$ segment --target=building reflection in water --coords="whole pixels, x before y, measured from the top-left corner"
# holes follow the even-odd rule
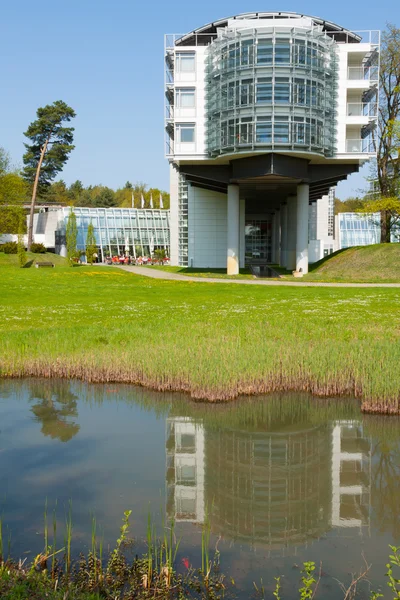
[[[200,421],[184,417],[167,418],[166,445],[167,491],[167,513],[178,522],[187,521],[201,524],[208,509],[213,532],[228,539],[246,542],[253,546],[261,544],[272,550],[294,549],[312,542],[333,528],[344,533],[344,528],[356,530],[361,534],[369,530],[370,514],[371,462],[371,441],[364,436],[362,424],[358,421],[335,421],[321,426],[298,429],[294,426],[275,431],[248,431],[208,428]]]

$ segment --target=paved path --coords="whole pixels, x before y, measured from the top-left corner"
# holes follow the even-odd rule
[[[117,268],[140,275],[156,279],[175,281],[190,281],[198,283],[206,283],[236,284],[253,285],[281,286],[316,287],[336,287],[359,288],[400,288],[400,283],[342,283],[302,282],[293,282],[281,280],[257,279],[233,279],[206,277],[196,277],[155,269],[150,267],[136,266],[118,266]]]

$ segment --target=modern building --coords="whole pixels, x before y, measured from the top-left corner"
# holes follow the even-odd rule
[[[170,247],[170,236],[169,211],[161,209],[105,208],[63,207],[55,210],[47,209],[34,215],[34,241],[43,243],[48,249],[60,254],[66,255],[66,242],[65,237],[66,225],[69,214],[73,210],[76,216],[78,232],[77,246],[79,250],[85,251],[88,227],[92,222],[98,247],[99,260],[104,261],[105,257],[129,253],[130,256],[151,256],[156,249],[164,249],[169,257]]]
[[[380,31],[354,32],[325,20],[296,13],[262,12],[243,14],[213,22],[184,35],[173,34],[165,36],[165,97],[166,155],[170,164],[171,220],[171,263],[199,267],[227,267],[228,273],[234,274],[249,261],[278,262],[287,269],[307,272],[309,259],[309,224],[309,205],[329,195],[329,190],[375,155],[372,134],[376,126],[378,90]],[[322,252],[311,243],[310,258]],[[329,250],[330,242],[322,241],[322,251]]]

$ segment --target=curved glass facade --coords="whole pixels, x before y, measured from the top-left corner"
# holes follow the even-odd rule
[[[226,30],[209,45],[207,83],[207,149],[211,156],[264,149],[286,150],[330,156],[334,154],[336,99],[336,57],[333,40],[318,28],[309,29],[283,28],[270,28]]]

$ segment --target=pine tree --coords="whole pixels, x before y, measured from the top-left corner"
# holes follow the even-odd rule
[[[77,237],[78,233],[76,217],[75,213],[72,210],[68,218],[66,229],[66,235],[67,257],[71,266],[76,258],[78,253],[77,248]]]
[[[86,240],[86,254],[87,262],[92,265],[94,261],[94,255],[97,250],[97,244],[94,232],[94,228],[92,223],[89,223],[88,230]]]

